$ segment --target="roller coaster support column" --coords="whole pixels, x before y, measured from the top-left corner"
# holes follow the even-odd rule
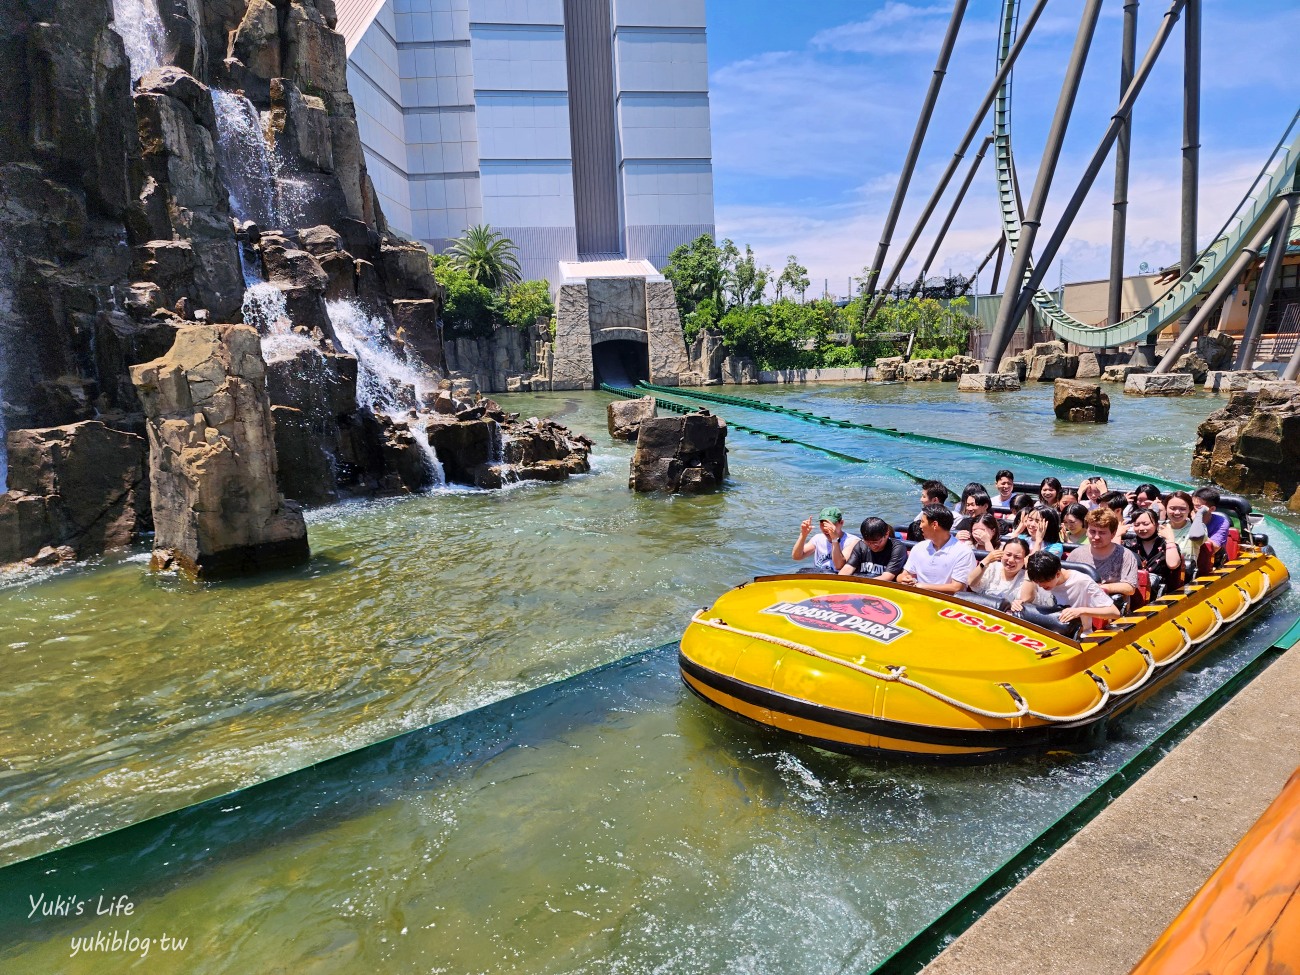
[[[982,143],[964,181],[960,188],[927,256],[911,292],[913,298],[919,292],[943,242],[960,208],[987,151],[993,140],[993,135],[988,135]]]
[[[1010,322],[1016,322],[1027,312],[1067,234],[1120,132],[1123,124],[1131,115],[1133,106],[1151,72],[1187,0],[1173,0],[1135,75],[1120,101],[1103,136],[1034,269],[1026,281],[1023,270],[1029,260],[1029,253],[1024,253],[1024,263],[1020,264],[1021,252],[1027,245],[1024,233],[1016,258],[1020,266],[1019,279],[1014,265],[1008,279],[1008,293],[1014,281],[1020,289],[1014,302],[1004,301],[993,335],[997,337],[1004,318],[1003,311]],[[1010,329],[1003,333],[999,346],[990,341],[989,357],[996,366],[1012,334]],[[987,357],[983,366],[986,371],[993,371]]]
[[[1153,371],[1156,375],[1169,373],[1182,355],[1189,350],[1199,329],[1218,309],[1221,303],[1238,283],[1239,279],[1275,232],[1279,222],[1289,221],[1291,212],[1289,198],[1278,202],[1262,228],[1241,252],[1214,289],[1180,333],[1172,346],[1165,354]]]
[[[886,219],[876,254],[865,282],[866,294],[873,295],[914,170],[960,28],[968,0],[956,0],[946,34],[943,40],[927,94],[923,104],[889,212]]]
[[[1298,345],[1287,365],[1280,378],[1284,380],[1295,381],[1300,375],[1300,345]]]
[[[1020,291],[1025,283],[1037,231],[1042,221],[1042,216],[1076,97],[1100,10],[1100,0],[1089,0],[1084,9],[1079,28],[1038,173],[1022,226],[1021,239],[1014,253],[1007,280],[1007,287],[982,365],[982,372],[994,373],[1017,325],[1027,308],[1029,300],[1007,300],[1013,292],[1023,296],[1032,296],[1033,291]]]
[[[1199,176],[1201,57],[1201,0],[1188,0],[1184,28],[1184,104],[1180,268],[1183,275],[1190,274],[1197,258],[1197,239]],[[1193,316],[1190,312],[1183,320],[1184,329],[1190,329]]]
[[[1123,119],[1116,143],[1115,186],[1113,209],[1111,261],[1108,309],[1108,324],[1116,324],[1122,318],[1122,297],[1129,184],[1131,114]],[[1140,0],[1127,0],[1124,6],[1124,25],[1121,58],[1120,99],[1124,96],[1133,79],[1136,56],[1137,17]]]
[[[1289,203],[1288,216],[1278,227],[1269,245],[1269,254],[1259,278],[1251,306],[1248,321],[1234,365],[1236,370],[1246,370],[1251,368],[1271,301],[1278,271],[1282,265],[1295,216],[1298,193],[1292,193],[1283,198]]]
[[[1046,7],[1048,0],[1037,0],[1019,33],[1013,46],[998,71],[963,138],[920,216],[911,234],[886,281],[878,287],[873,301],[863,317],[869,321],[879,310],[885,295],[897,280],[903,265],[911,253],[928,221],[984,121],[1000,87],[1012,68]],[[875,288],[875,274],[870,285]]]

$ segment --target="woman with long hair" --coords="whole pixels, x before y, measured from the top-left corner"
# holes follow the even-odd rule
[[[1064,549],[1060,539],[1060,518],[1054,507],[1039,504],[1027,512],[1023,522],[1025,530],[1022,536],[1029,544],[1031,554],[1040,551],[1048,551],[1062,558],[1064,554]]]
[[[1064,543],[1076,545],[1087,544],[1088,540],[1087,529],[1085,522],[1088,510],[1080,501],[1067,505],[1061,515],[1062,538]]]
[[[1062,499],[1063,489],[1060,480],[1053,476],[1049,476],[1042,479],[1038,493],[1039,504],[1056,509]]]
[[[1130,525],[1136,537],[1125,545],[1137,556],[1139,570],[1146,570],[1150,576],[1158,576],[1164,580],[1166,590],[1182,585],[1183,567],[1182,555],[1173,537],[1173,531],[1169,525],[1161,526],[1155,513],[1150,507],[1137,510]]]

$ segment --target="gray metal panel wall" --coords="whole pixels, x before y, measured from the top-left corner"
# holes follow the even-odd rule
[[[612,31],[610,0],[564,0],[567,68],[573,168],[575,223],[580,256],[622,254],[614,93]]]

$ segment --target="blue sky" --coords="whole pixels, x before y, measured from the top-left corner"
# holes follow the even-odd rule
[[[760,260],[779,270],[793,253],[808,267],[816,289],[842,295],[874,252],[952,8],[952,0],[820,0],[813,4],[762,0],[707,0],[717,233],[753,247]],[[1234,210],[1300,106],[1294,63],[1300,40],[1300,3],[1295,0],[1203,0],[1203,79],[1200,237],[1207,242]],[[1181,21],[1136,107],[1126,273],[1136,273],[1142,261],[1156,268],[1178,260],[1182,127],[1182,36]],[[893,245],[897,251],[955,149],[995,71],[997,0],[971,0]],[[1030,194],[1084,0],[1053,0],[1017,64],[1012,118],[1013,143],[1023,193]],[[1118,100],[1122,0],[1106,0],[1049,201],[1043,236],[1053,228]],[[1113,171],[1108,164],[1049,277],[1050,283],[1104,278],[1108,273]],[[970,273],[998,238],[991,155],[986,160],[934,268]],[[1168,6],[1167,0],[1145,0],[1139,9],[1139,61]],[[916,249],[923,254],[933,239],[927,235]]]

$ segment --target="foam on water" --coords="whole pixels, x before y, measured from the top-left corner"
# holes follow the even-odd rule
[[[359,405],[406,425],[425,455],[427,465],[435,485],[446,485],[443,468],[428,438],[424,422],[412,413],[423,406],[426,398],[436,387],[436,379],[422,364],[389,342],[385,323],[380,317],[369,314],[356,300],[327,301],[327,310],[340,345],[358,360],[357,400]]]

